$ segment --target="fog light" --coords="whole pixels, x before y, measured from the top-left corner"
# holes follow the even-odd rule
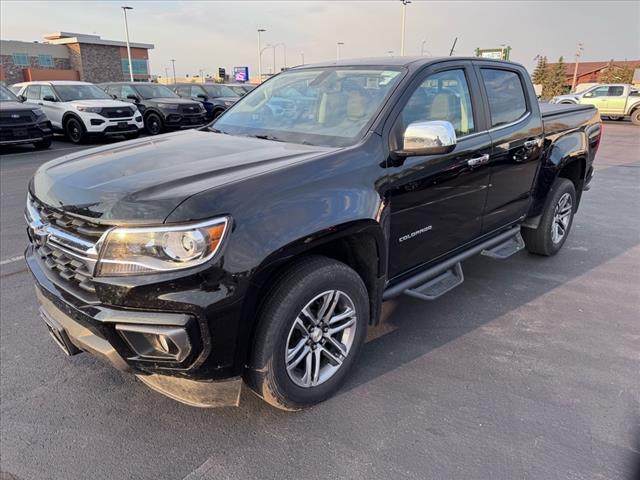
[[[154,326],[131,324],[116,324],[115,328],[130,347],[137,355],[138,359],[147,360],[163,360],[180,362],[187,358],[191,351],[192,347],[187,333],[185,329],[181,327],[165,326]]]
[[[90,123],[92,124],[90,125],[97,126],[102,124],[106,121],[99,119],[91,119]]]

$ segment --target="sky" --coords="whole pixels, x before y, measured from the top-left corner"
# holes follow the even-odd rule
[[[0,4],[0,38],[13,40],[40,41],[45,33],[57,31],[98,34],[104,39],[125,40],[121,4],[134,7],[128,15],[131,42],[154,43],[155,49],[150,52],[150,73],[162,75],[171,65],[169,59],[175,58],[177,76],[197,74],[201,70],[214,75],[219,67],[249,66],[252,78],[258,71],[258,28],[267,29],[262,35],[262,45],[285,43],[287,66],[303,63],[311,63],[336,59],[336,42],[343,42],[341,58],[380,56],[400,53],[402,6],[400,0],[376,1],[144,1],[140,0],[98,1],[49,1],[3,0]],[[425,55],[440,56],[447,55],[456,36],[455,55],[472,55],[476,48],[496,48],[503,44],[512,47],[511,59],[532,69],[537,55],[546,55],[552,62],[562,55],[566,61],[573,61],[578,42],[583,43],[583,61],[640,59],[640,1],[468,1],[445,2],[413,0],[406,8],[405,55],[420,55],[423,45]],[[273,51],[269,49],[263,53],[263,72],[268,73],[273,69]],[[276,70],[284,66],[284,48],[280,44],[276,49]]]

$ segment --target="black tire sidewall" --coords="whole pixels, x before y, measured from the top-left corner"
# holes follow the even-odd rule
[[[265,376],[264,380],[275,395],[291,410],[314,404],[327,399],[336,392],[347,376],[358,356],[365,338],[369,315],[369,307],[367,290],[358,274],[347,266],[338,262],[327,259],[326,263],[312,271],[290,277],[284,282],[276,286],[272,292],[272,296],[263,309],[252,362]],[[349,295],[356,309],[357,319],[355,337],[350,351],[340,369],[327,381],[315,387],[305,388],[298,386],[290,379],[286,369],[284,353],[289,332],[293,322],[303,308],[313,297],[327,290],[340,290]]]
[[[632,112],[631,116],[631,120],[634,125],[639,126],[640,126],[640,108]]]
[[[67,119],[65,127],[65,132],[68,139],[73,143],[78,144],[83,142],[84,136],[84,127],[81,121],[74,117]],[[74,139],[70,132],[71,130],[71,125],[77,125],[80,132],[80,138]]]
[[[563,178],[558,178],[554,184],[550,193],[548,204],[539,227],[545,236],[544,242],[545,248],[549,253],[549,255],[555,255],[562,248],[568,237],[572,227],[577,205],[577,201],[575,188],[573,184],[570,180]],[[567,229],[563,238],[559,243],[554,243],[552,237],[551,229],[554,218],[555,209],[560,199],[566,193],[570,193],[572,202],[572,212]]]
[[[45,139],[34,143],[35,148],[39,150],[42,149],[49,149],[52,143],[52,139],[51,138],[47,138]]]
[[[161,133],[162,133],[163,127],[163,122],[159,115],[155,113],[151,113],[146,116],[144,121],[145,127],[145,128],[150,135],[157,135]],[[158,125],[158,129],[156,132],[152,131],[150,127],[151,119],[155,119],[157,121]]]

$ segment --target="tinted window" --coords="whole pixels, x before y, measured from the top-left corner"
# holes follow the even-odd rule
[[[492,126],[494,127],[514,122],[524,115],[527,109],[526,104],[525,94],[520,77],[517,73],[511,71],[481,68],[482,77],[488,97]]]
[[[214,98],[221,97],[235,97],[240,96],[232,90],[232,89],[225,85],[209,85],[202,86],[209,96]]]
[[[26,98],[32,100],[39,100],[40,98],[40,91],[41,87],[38,85],[32,85],[27,87],[26,94]]]
[[[196,97],[199,95],[204,95],[204,93],[202,89],[198,86],[192,86],[191,89],[190,96],[195,97]],[[189,96],[188,92],[186,96]]]
[[[44,97],[49,96],[55,98],[56,98],[55,92],[54,91],[52,87],[48,85],[41,85],[40,99],[44,99]]]
[[[609,92],[609,87],[599,87],[592,92],[594,97],[599,97],[608,96]]]
[[[13,101],[18,102],[19,100],[10,90],[5,87],[1,85],[0,86],[0,101]]]
[[[62,101],[67,102],[77,100],[111,99],[108,94],[93,84],[63,84],[61,85],[56,85],[55,89]]]
[[[426,78],[413,94],[404,108],[401,117],[403,124],[402,132],[411,122],[441,120],[452,122],[457,136],[463,136],[475,131],[469,89],[465,74],[462,68],[433,74]]]
[[[137,90],[143,98],[147,99],[158,98],[171,98],[178,97],[178,95],[165,86],[156,84],[141,84],[136,86]]]
[[[178,95],[184,97],[189,97],[190,95],[190,88],[192,87],[186,86],[180,86],[175,89],[175,90]]]
[[[136,91],[131,86],[127,85],[122,85],[120,88],[120,98],[123,99],[128,99],[128,96],[131,95],[138,97],[138,95]]]
[[[624,92],[624,87],[622,86],[611,86],[610,88],[609,86],[608,96],[622,96]]]

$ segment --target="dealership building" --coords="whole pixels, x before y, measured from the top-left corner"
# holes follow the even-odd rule
[[[7,85],[24,81],[47,80],[79,80],[91,82],[124,81],[129,79],[129,66],[126,43],[121,41],[106,40],[97,35],[66,32],[57,32],[45,35],[43,42],[29,42],[6,40],[0,40],[0,54],[1,58],[0,81]],[[130,44],[134,81],[147,81],[151,78],[148,61],[148,52],[155,47],[151,44],[131,42]]]

